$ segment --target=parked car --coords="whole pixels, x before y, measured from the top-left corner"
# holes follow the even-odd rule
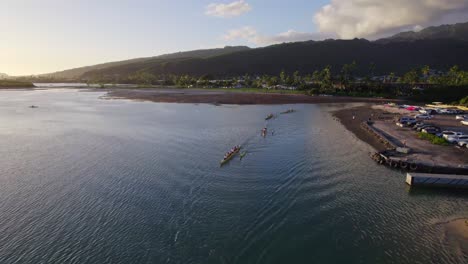
[[[422,130],[423,133],[427,133],[429,134],[436,135],[440,133],[440,129],[435,127],[428,127],[430,128],[426,128]]]
[[[447,140],[448,142],[457,144],[460,141],[468,140],[468,135],[462,135],[460,136],[455,136],[447,138]]]
[[[424,109],[420,109],[419,112],[422,114],[427,114],[432,115],[437,113],[437,111],[433,109],[427,108],[422,108]]]
[[[467,120],[463,120],[462,119],[461,124],[466,125],[468,126],[468,118]]]
[[[413,127],[413,129],[415,129],[421,126],[423,126],[429,124],[423,121],[419,121],[415,123]]]
[[[462,132],[450,131],[442,131],[442,133],[441,133],[443,138],[447,139],[448,137],[459,136],[463,135],[463,133]]]
[[[400,127],[408,127],[411,125],[409,123],[405,122],[397,122],[396,125]]]
[[[405,122],[409,124],[410,123],[416,123],[417,121],[416,119],[412,117],[404,116],[405,117],[401,117],[399,120],[400,124],[401,123]]]
[[[432,117],[431,115],[427,114],[419,114],[414,117],[417,119],[431,119]]]
[[[424,129],[430,127],[436,127],[432,124],[426,124],[422,126],[419,126],[416,130],[420,132]]]
[[[468,115],[456,115],[456,120],[467,120],[468,119]]]
[[[459,140],[457,144],[461,147],[467,147],[468,149],[468,139],[465,140],[461,139],[463,140]]]
[[[434,133],[430,133],[430,134],[434,134],[442,132],[440,131],[442,130],[438,127],[434,126],[428,126],[430,127],[426,127],[420,130],[422,131],[420,132],[429,133],[430,130],[432,132],[435,131]]]

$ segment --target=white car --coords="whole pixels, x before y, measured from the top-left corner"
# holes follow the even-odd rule
[[[415,118],[420,119],[431,119],[432,117],[431,115],[427,114],[419,114],[415,116]]]
[[[468,149],[468,139],[464,140],[460,140],[458,141],[458,145],[461,147],[467,147]]]
[[[441,133],[443,138],[448,139],[450,137],[456,136],[460,136],[464,134],[462,132],[448,131],[444,131]]]
[[[456,118],[456,120],[464,120],[468,119],[468,115],[457,115]]]
[[[468,119],[466,120],[461,121],[461,124],[466,125],[468,126]]]
[[[431,111],[435,111],[433,109],[423,108],[418,111],[422,114],[429,114],[433,112]]]
[[[448,137],[447,140],[448,142],[457,144],[459,141],[463,141],[468,140],[468,135],[460,135],[462,136],[458,136]]]

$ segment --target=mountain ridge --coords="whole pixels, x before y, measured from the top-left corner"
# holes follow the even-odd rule
[[[463,68],[468,68],[468,22],[459,24],[429,27],[418,32],[411,31],[399,33],[387,38],[371,41],[365,39],[309,41],[285,43],[257,48],[251,48],[244,46],[227,47],[216,49],[207,49],[188,51],[107,63],[67,70],[50,74],[40,75],[58,78],[75,78],[83,80],[91,80],[96,78],[113,79],[124,79],[135,73],[146,72],[158,75],[181,75],[185,74],[201,76],[207,74],[219,76],[225,76],[249,74],[278,74],[282,69],[291,72],[298,70],[302,73],[309,73],[330,65],[335,72],[340,70],[342,65],[355,61],[360,67],[356,70],[362,73],[366,71],[370,64],[376,64],[376,73],[402,72],[425,65],[438,69],[447,69],[455,64]]]
[[[164,60],[186,58],[199,58],[205,58],[222,54],[236,52],[250,49],[249,47],[243,46],[226,46],[223,48],[207,49],[203,49],[171,53],[154,56],[150,57],[146,57],[117,61],[98,64],[89,66],[79,67],[51,73],[41,74],[39,76],[47,77],[60,78],[78,78],[87,72],[106,68],[135,63],[148,61],[160,59]]]

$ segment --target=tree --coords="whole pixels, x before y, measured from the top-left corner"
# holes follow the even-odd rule
[[[321,91],[324,92],[332,92],[333,84],[333,82],[331,72],[331,66],[327,65],[320,73],[322,81],[321,84]]]
[[[425,76],[429,76],[428,75],[430,71],[430,67],[427,65],[426,65],[421,69],[421,73]]]
[[[419,80],[419,75],[417,70],[414,69],[404,74],[403,79],[403,80],[405,83],[414,84],[418,82]]]
[[[341,82],[345,87],[349,85],[350,81],[353,77],[352,78],[354,70],[355,72],[356,67],[356,63],[354,60],[353,63],[349,64],[344,64],[341,71],[341,75],[340,78]]]
[[[299,73],[299,71],[295,71],[293,74],[293,84],[294,86],[298,86],[302,83],[302,79]]]
[[[280,73],[280,76],[279,76],[281,84],[287,84],[288,82],[289,77],[285,71],[283,69]]]
[[[393,72],[392,71],[389,75],[390,79],[390,81],[392,84],[395,77],[395,73]]]
[[[375,71],[376,67],[375,63],[371,62],[369,65],[369,73],[371,77],[371,78],[375,76]]]
[[[451,68],[450,69],[448,75],[448,83],[451,85],[459,85],[461,81],[463,73],[460,71],[458,66],[456,65]]]
[[[268,86],[273,86],[278,85],[279,82],[278,77],[274,76],[270,76],[272,77],[268,78],[267,83]]]

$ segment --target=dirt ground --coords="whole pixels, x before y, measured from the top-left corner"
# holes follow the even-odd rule
[[[328,96],[312,96],[297,94],[253,93],[222,91],[214,91],[198,89],[110,89],[105,97],[107,99],[120,98],[158,102],[175,103],[197,103],[220,104],[237,104],[241,105],[254,104],[272,104],[327,103],[375,102],[396,102],[396,100],[377,98],[348,97]]]

